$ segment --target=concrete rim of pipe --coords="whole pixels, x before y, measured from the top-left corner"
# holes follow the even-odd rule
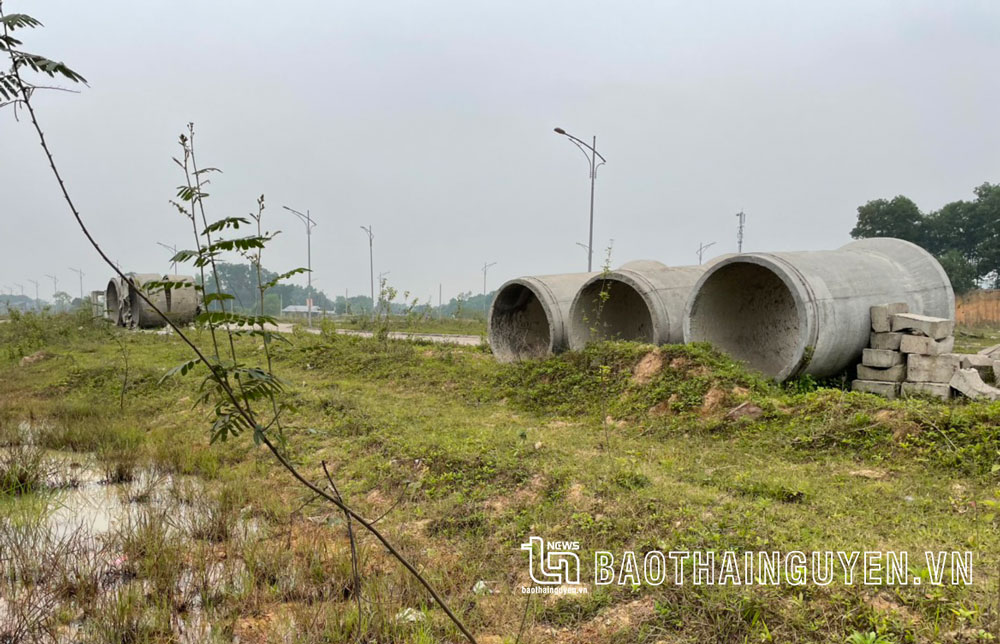
[[[531,277],[510,279],[498,289],[489,310],[487,321],[487,335],[491,349],[498,361],[506,362],[530,358],[543,357],[556,351],[556,342],[560,334],[561,314],[553,304],[554,296],[544,283]]]
[[[650,260],[627,263],[617,270],[596,275],[583,284],[573,301],[567,323],[568,345],[575,350],[583,349],[588,342],[606,340],[629,340],[658,344],[667,343],[669,335],[669,323],[667,313],[658,298],[652,295],[655,288],[643,274],[635,269],[643,265],[666,269],[664,264]],[[600,300],[601,293],[606,290],[608,296],[602,306]]]
[[[656,344],[683,343],[683,319],[686,303],[692,289],[707,268],[717,260],[704,265],[686,266],[669,266],[654,260],[637,260],[626,263],[619,268],[596,275],[586,282],[574,297],[567,320],[567,333],[570,347],[579,351],[590,341],[622,340]],[[602,291],[608,296],[602,299]]]
[[[779,381],[804,374],[820,377],[838,374],[859,358],[870,337],[870,306],[905,301],[913,312],[940,317],[954,316],[954,295],[946,273],[934,257],[913,243],[891,238],[873,238],[852,242],[836,250],[746,254],[729,257],[716,263],[697,282],[685,307],[684,338],[686,342],[709,341],[722,352]]]
[[[799,373],[808,364],[810,357],[807,348],[815,345],[817,334],[815,300],[800,279],[794,278],[797,272],[793,266],[772,255],[747,254],[735,256],[721,261],[703,276],[695,287],[685,312],[684,333],[687,342],[707,341],[713,330],[705,328],[718,324],[737,323],[751,332],[737,344],[717,347],[735,359],[746,362],[752,367],[772,376],[779,382]],[[750,298],[760,293],[768,294],[777,312],[750,316],[742,311]],[[743,288],[737,293],[726,292],[727,280],[738,274]],[[764,344],[768,349],[755,353],[747,348],[753,344]],[[698,311],[708,302],[712,310]],[[768,343],[766,337],[777,341]]]
[[[505,282],[497,291],[488,313],[487,322],[487,339],[496,359],[501,362],[538,358],[567,349],[566,322],[570,305],[582,284],[595,273],[570,273],[561,274],[519,277]]]
[[[105,293],[105,304],[106,316],[114,325],[122,326],[120,294],[120,284],[118,278],[112,278],[107,285]]]

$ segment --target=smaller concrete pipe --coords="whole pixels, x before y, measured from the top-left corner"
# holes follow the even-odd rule
[[[910,242],[885,237],[854,241],[835,251],[819,251],[742,254],[719,261],[700,278],[687,303],[684,321],[685,342],[706,342],[778,381],[805,374],[821,377],[837,374],[859,359],[870,338],[870,306],[899,302],[907,303],[911,312],[950,319],[954,317],[954,296],[948,276],[932,255]]]
[[[123,322],[121,296],[122,291],[120,278],[115,277],[109,280],[105,293],[105,317],[117,326],[123,326]]]
[[[129,323],[134,328],[152,328],[163,327],[167,321],[155,311],[139,295],[136,289],[141,289],[159,310],[164,312],[168,310],[166,295],[164,289],[157,289],[152,293],[147,290],[145,286],[148,282],[162,281],[162,276],[158,274],[130,274],[134,287],[129,289],[128,306],[130,314]]]
[[[567,346],[566,323],[572,301],[580,287],[596,273],[574,273],[570,274],[522,277],[505,282],[496,293],[487,318],[487,334],[488,342],[497,360],[503,362],[542,357],[565,350]]]
[[[168,281],[173,283],[184,282],[184,286],[165,289],[166,312],[170,320],[176,324],[182,325],[191,324],[200,311],[200,302],[199,293],[195,287],[195,281],[193,276],[179,275],[168,275],[163,276],[163,281]]]
[[[691,290],[708,266],[669,267],[654,260],[640,260],[627,263],[618,269],[593,276],[581,287],[570,308],[568,320],[568,337],[570,348],[577,350],[582,349],[588,342],[606,340],[626,340],[657,344],[681,343],[683,339],[683,318],[684,308]]]

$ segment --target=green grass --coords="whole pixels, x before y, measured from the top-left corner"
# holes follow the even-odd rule
[[[786,388],[767,382],[705,346],[663,347],[657,354],[659,368],[639,378],[634,370],[652,348],[636,344],[605,344],[541,361],[501,366],[480,349],[301,334],[276,349],[276,370],[289,384],[289,456],[313,480],[322,481],[321,461],[326,461],[346,499],[368,518],[388,513],[378,526],[422,569],[484,642],[514,642],[525,611],[526,560],[519,548],[529,534],[579,540],[586,578],[596,550],[903,550],[974,550],[976,583],[970,587],[717,587],[713,586],[607,587],[582,597],[533,597],[521,642],[829,642],[872,633],[888,642],[979,641],[979,630],[1000,635],[998,596],[1000,472],[1000,404],[885,400],[803,382]],[[164,473],[195,476],[207,492],[176,496],[209,508],[177,534],[135,525],[139,544],[159,543],[163,561],[152,560],[135,544],[137,579],[166,590],[180,570],[223,569],[226,581],[204,586],[219,639],[261,631],[270,639],[349,642],[357,620],[343,516],[306,495],[247,438],[209,446],[209,410],[191,407],[201,376],[158,382],[159,374],[189,357],[176,339],[148,334],[128,335],[130,372],[123,406],[119,404],[124,375],[120,347],[95,330],[50,334],[41,322],[46,359],[22,368],[12,358],[0,373],[0,430],[31,419],[48,447],[131,457]],[[458,634],[420,588],[369,536],[360,535],[364,596],[381,616],[365,618],[365,628],[379,642],[458,641]],[[94,622],[94,632],[138,630],[155,640],[173,607],[125,592]],[[397,622],[394,616],[408,607],[424,613],[425,622]],[[258,344],[248,339],[239,344],[250,362],[263,360]],[[729,415],[742,402],[759,410],[749,417]],[[482,579],[497,592],[477,595],[471,589]],[[241,533],[248,520],[257,526],[252,539]]]

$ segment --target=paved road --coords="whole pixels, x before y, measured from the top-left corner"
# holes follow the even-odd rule
[[[388,337],[395,340],[415,340],[447,344],[453,344],[465,346],[479,346],[484,343],[483,337],[476,335],[443,334],[429,333],[389,332]],[[374,333],[370,331],[365,331],[342,329],[336,329],[338,334],[366,337],[373,337]],[[284,333],[291,333],[296,325],[289,323],[279,323],[276,331]],[[298,325],[302,330],[316,334],[321,332],[316,328],[311,329]]]

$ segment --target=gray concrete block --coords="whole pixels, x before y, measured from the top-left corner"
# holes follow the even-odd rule
[[[952,354],[945,354],[938,356],[928,356],[916,354],[909,354],[906,367],[906,380],[912,382],[948,383],[960,366],[960,359],[958,355]]]
[[[892,303],[890,304],[873,306],[870,308],[871,324],[872,330],[879,333],[889,332],[891,329],[891,317],[894,315],[908,312],[908,307],[906,303]]]
[[[852,381],[852,390],[855,391],[879,395],[892,400],[898,396],[900,389],[900,383],[895,382],[873,381],[856,379]]]
[[[978,355],[982,355],[994,358],[1000,360],[1000,344],[997,344],[983,349],[978,352]]]
[[[954,321],[949,319],[906,313],[899,313],[891,316],[891,328],[892,332],[903,331],[910,331],[939,340],[943,339],[953,334],[954,328]]]
[[[874,368],[861,364],[857,368],[857,376],[859,380],[863,380],[889,382],[900,382],[904,380],[906,376],[906,366],[902,364],[887,368]]]
[[[917,382],[903,382],[901,385],[901,393],[903,397],[922,396],[929,396],[938,398],[942,400],[949,400],[951,397],[952,389],[949,384],[941,383]]]
[[[994,366],[995,360],[988,356],[976,354],[961,354],[961,369],[975,369],[980,375],[984,382],[994,382]]]
[[[993,365],[994,383],[1000,383],[1000,361],[995,361]]]
[[[904,353],[909,353],[935,356],[950,353],[954,347],[954,337],[950,336],[942,340],[937,340],[924,336],[903,334],[901,340],[900,347],[900,351]]]
[[[865,366],[879,368],[887,368],[898,365],[904,364],[905,360],[904,354],[897,351],[884,350],[868,348],[863,349],[862,364]]]
[[[994,401],[1000,399],[1000,390],[984,383],[978,371],[974,369],[960,369],[953,376],[949,384],[953,388],[969,398]]]
[[[871,332],[869,339],[869,346],[874,349],[899,351],[903,333],[879,332]]]

